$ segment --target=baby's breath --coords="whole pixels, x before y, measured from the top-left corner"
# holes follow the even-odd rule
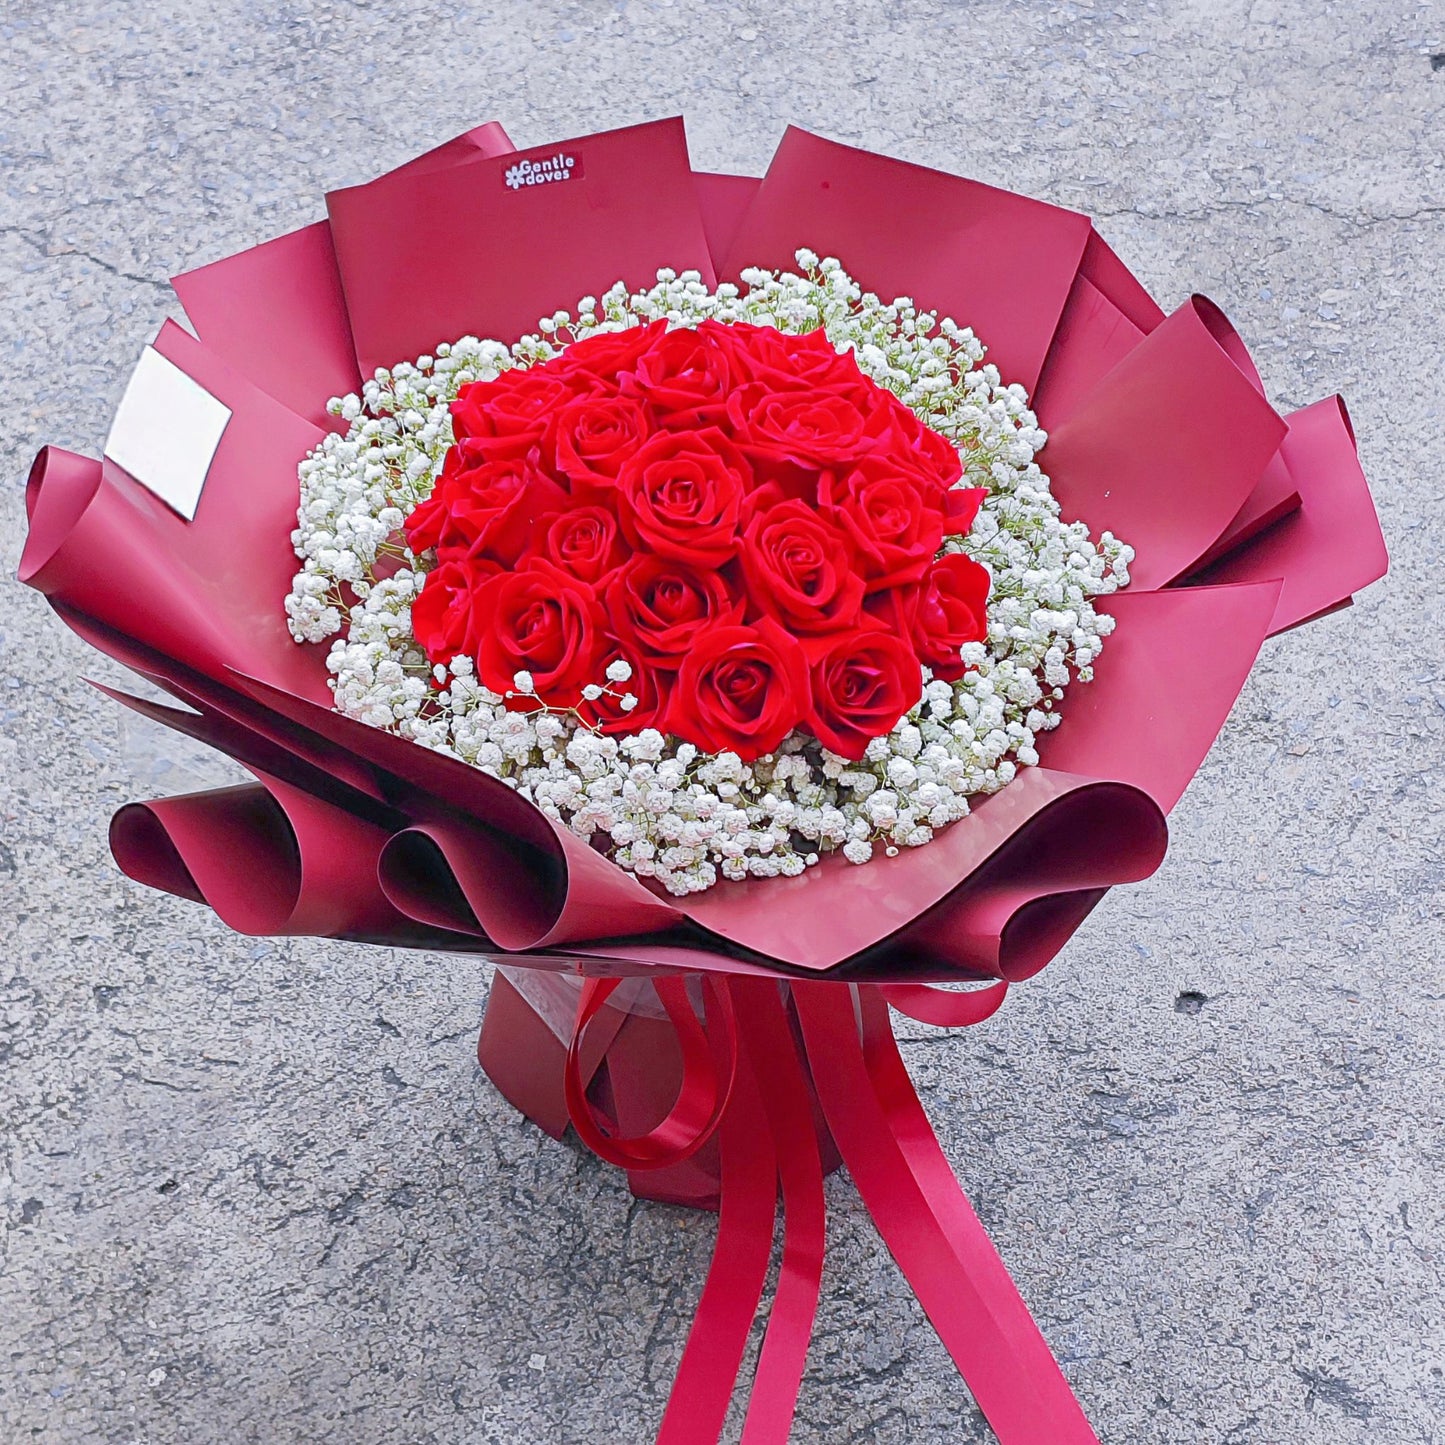
[[[1072,680],[1088,681],[1114,622],[1092,602],[1127,584],[1132,549],[1105,531],[1095,543],[1082,522],[1065,523],[1035,456],[1045,442],[1022,386],[1005,384],[972,331],[900,298],[888,304],[858,288],[837,260],[799,251],[800,274],[743,271],[744,290],[726,283],[709,290],[696,272],[659,271],[656,286],[631,295],[622,284],[541,321],[537,332],[510,346],[468,336],[416,361],[381,370],[356,394],[330,403],[349,429],[324,441],[299,467],[301,496],[293,542],[302,564],[284,605],[298,641],[335,639],[327,659],[337,710],[472,764],[508,783],[558,822],[601,844],[619,865],[681,896],[730,878],[797,875],[833,850],[855,863],[922,844],[967,813],[969,797],[995,792],[1037,759],[1036,739],[1061,721],[1057,708]],[[469,657],[434,667],[412,636],[409,611],[433,558],[412,556],[400,531],[406,515],[429,494],[453,438],[448,406],[463,385],[552,358],[573,341],[663,318],[673,327],[740,320],[799,335],[822,327],[833,344],[958,448],[964,467],[960,487],[984,487],[988,494],[969,534],[944,543],[986,565],[991,575],[987,640],[962,649],[969,671],[951,684],[922,669],[920,701],[857,762],[840,758],[802,730],[750,765],[728,751],[714,756],[649,727],[624,738],[589,727],[587,705],[606,696],[625,712],[635,705],[627,663],[617,660],[569,708],[517,706],[532,696],[530,676],[518,673],[510,701],[480,685]]]

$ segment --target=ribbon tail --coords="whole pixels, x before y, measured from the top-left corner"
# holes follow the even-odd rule
[[[777,1199],[777,1162],[759,1081],[747,1050],[738,1050],[733,1088],[719,1127],[720,1187],[719,1227],[712,1261],[659,1431],[656,1445],[717,1445],[751,1328],[762,1298],[771,1250]]]
[[[953,1175],[914,1092],[892,1036],[885,1000],[868,987],[855,991],[827,983],[803,982],[793,986],[809,1062],[830,1129],[872,1218],[1002,1445],[1098,1445],[1097,1439],[1000,1258]],[[859,1035],[859,1008],[868,1046]]]
[[[763,1103],[771,1126],[784,1205],[783,1249],[779,1277],[750,1397],[740,1445],[784,1445],[792,1425],[819,1298],[825,1241],[825,1212],[821,1158],[809,1100],[810,1091],[778,984],[766,979],[734,981],[734,997],[741,1035],[761,1088]]]

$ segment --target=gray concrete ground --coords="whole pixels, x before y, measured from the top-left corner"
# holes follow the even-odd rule
[[[96,452],[136,350],[172,307],[164,277],[314,218],[324,189],[358,181],[481,119],[500,116],[523,145],[683,110],[701,164],[759,169],[786,121],[1084,208],[1167,306],[1204,289],[1235,318],[1282,405],[1347,393],[1393,554],[1393,575],[1349,613],[1273,642],[1174,822],[1171,855],[1154,881],[1112,895],[1058,962],[974,1037],[917,1033],[908,1058],[950,1153],[1105,1441],[1418,1444],[1445,1439],[1439,749],[1445,728],[1440,319],[1445,245],[1445,17],[1406,0],[1009,3],[570,3],[8,0],[0,17],[0,447],[0,909],[1,1439],[72,1445],[644,1441],[655,1426],[712,1245],[711,1218],[630,1202],[620,1177],[573,1146],[543,1139],[494,1095],[472,1060],[488,971],[472,960],[232,936],[208,912],[129,885],[108,860],[104,825],[117,803],[229,777],[226,765],[97,701],[81,677],[118,678],[12,581],[23,530],[20,479],[42,441]],[[799,1442],[952,1442],[990,1438],[845,1179],[833,1180],[826,1293],[795,1437]]]

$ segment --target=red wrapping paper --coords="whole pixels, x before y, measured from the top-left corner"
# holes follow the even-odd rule
[[[891,1035],[889,1008],[936,1026],[982,1026],[1013,984],[1039,972],[1110,887],[1149,876],[1165,854],[1165,821],[1219,731],[1265,637],[1342,606],[1386,568],[1384,548],[1342,400],[1330,397],[1285,419],[1270,404],[1242,341],[1213,303],[1196,296],[1167,318],[1083,215],[789,129],[763,178],[693,172],[678,119],[516,152],[500,125],[482,125],[374,182],[328,195],[326,220],[175,279],[199,340],[168,324],[155,347],[232,412],[189,524],[116,467],[48,448],[30,471],[21,573],[84,638],[177,696],[186,710],[109,695],[231,754],[252,771],[254,784],[124,807],[111,823],[114,857],[135,880],[207,905],[241,933],[304,933],[481,953],[501,961],[478,1050],[483,1065],[508,1099],[556,1136],[571,1124],[645,1196],[719,1209],[718,1247],[658,1439],[671,1445],[717,1440],[761,1295],[781,1203],[782,1264],[747,1411],[744,1445],[787,1438],[823,1268],[823,1175],[842,1161],[1001,1442],[1091,1442],[1095,1437],[934,1140]],[[1090,684],[1070,689],[1062,727],[1040,739],[1041,761],[927,845],[856,869],[833,857],[799,877],[723,885],[683,899],[658,896],[489,776],[330,711],[322,651],[290,641],[281,605],[291,574],[297,462],[334,422],[324,404],[371,372],[466,333],[511,340],[557,308],[668,266],[726,280],[747,266],[787,266],[799,245],[839,257],[865,288],[912,299],[977,330],[1006,380],[1025,384],[1051,440],[1041,457],[1064,511],[1137,547],[1131,587],[1105,604],[1118,623]],[[564,181],[529,186],[518,180],[545,160],[566,168]]]
[[[198,336],[235,366],[253,376],[270,394],[320,426],[336,425],[324,409],[329,397],[355,391],[361,381],[332,230],[328,221],[320,221],[231,257],[176,276],[172,283]],[[484,156],[501,155],[514,149],[502,126],[492,121],[449,141],[392,172],[392,176],[428,174]]]

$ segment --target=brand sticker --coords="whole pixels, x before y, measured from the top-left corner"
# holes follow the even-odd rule
[[[508,188],[514,191],[528,187],[565,181],[582,176],[581,158],[572,152],[559,151],[543,157],[523,159],[509,166],[504,173],[504,181]]]

